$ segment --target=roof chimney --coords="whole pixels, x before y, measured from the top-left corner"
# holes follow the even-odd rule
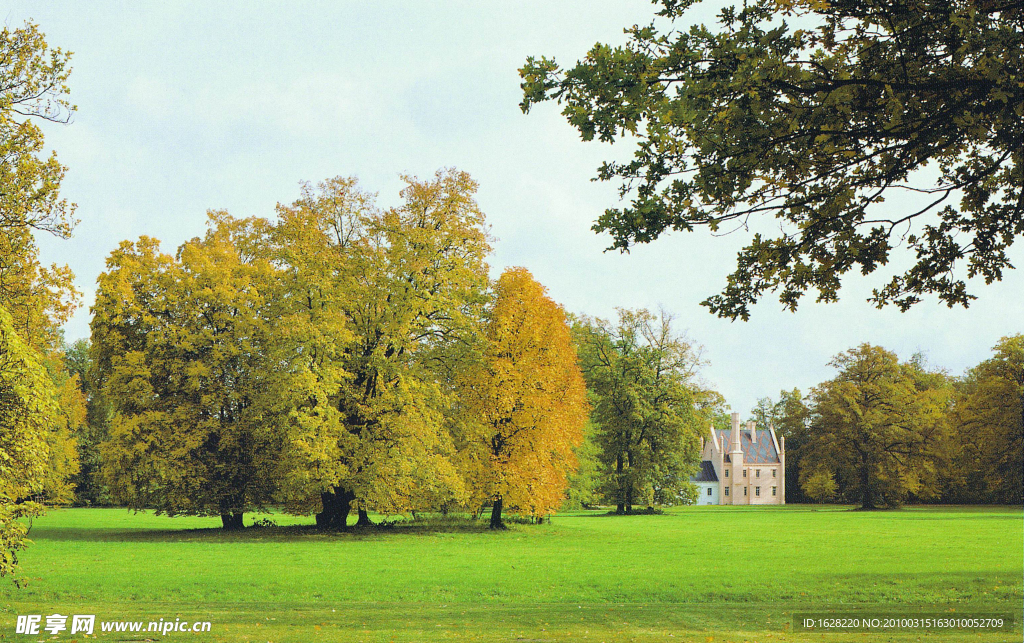
[[[740,425],[739,414],[735,412],[731,414],[731,420],[732,426],[730,440],[730,451],[741,451],[740,432]]]
[[[751,439],[751,444],[755,446],[757,442],[756,433],[756,422],[752,421],[747,421],[747,427],[750,433]]]

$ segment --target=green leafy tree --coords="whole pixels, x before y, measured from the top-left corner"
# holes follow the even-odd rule
[[[488,282],[485,258],[490,249],[482,213],[473,196],[478,185],[464,172],[445,169],[426,182],[407,176],[401,206],[383,211],[350,179],[339,178],[305,190],[301,200],[280,210],[282,239],[300,239],[302,251],[288,255],[286,271],[300,276],[295,285],[306,301],[323,302],[299,312],[310,320],[295,327],[315,330],[319,320],[335,314],[351,339],[332,341],[328,360],[311,371],[319,393],[297,409],[298,433],[288,440],[293,483],[288,486],[291,503],[303,506],[319,498],[318,525],[343,529],[352,506],[359,510],[359,524],[368,524],[368,509],[397,514],[415,509],[422,503],[445,504],[465,501],[461,479],[452,461],[453,446],[446,416],[454,403],[450,359],[477,334]]]
[[[803,477],[800,485],[806,496],[818,503],[823,503],[834,498],[837,488],[833,474],[825,468],[803,472]]]
[[[235,220],[223,213],[211,213],[209,233],[182,245],[174,258],[160,253],[157,241],[143,237],[137,243],[125,242],[107,260],[107,271],[100,276],[92,325],[92,357],[102,393],[115,407],[107,439],[101,446],[104,481],[115,499],[137,509],[152,508],[168,514],[219,515],[228,530],[243,527],[243,513],[264,507],[273,499],[281,440],[276,365],[273,361],[275,269],[260,250],[266,245],[268,223],[257,219]]]
[[[951,422],[955,431],[951,466],[948,471],[950,501],[994,501],[1017,504],[1024,502],[1024,378],[1024,334],[1001,338],[994,349],[995,355],[972,369],[956,388],[955,404],[951,412]]]
[[[104,399],[95,383],[90,344],[89,339],[79,339],[63,348],[64,362],[68,372],[74,379],[85,402],[85,416],[77,425],[75,434],[80,470],[71,480],[74,487],[74,502],[79,505],[110,505],[111,500],[103,485],[100,473],[101,463],[99,446],[107,438],[109,421],[112,411],[109,403]]]
[[[0,304],[8,310],[16,329],[24,341],[44,352],[56,350],[60,339],[59,327],[74,310],[77,294],[72,285],[73,276],[67,266],[44,267],[40,263],[33,231],[46,232],[65,238],[70,236],[74,223],[74,206],[61,197],[60,188],[66,168],[59,163],[55,153],[44,156],[45,140],[37,121],[67,122],[75,108],[68,101],[69,54],[58,48],[50,48],[36,25],[27,22],[23,28],[12,30],[6,27],[0,30],[0,157],[3,161],[0,165]]]
[[[868,275],[888,265],[902,246],[911,266],[881,280],[871,299],[876,305],[896,304],[903,311],[930,293],[950,306],[971,302],[964,275],[995,282],[1011,266],[1007,250],[1024,231],[1024,84],[1024,6],[1020,1],[932,0],[863,1],[755,0],[721,10],[718,27],[681,27],[685,12],[696,0],[660,0],[659,21],[630,28],[625,46],[595,45],[583,60],[565,71],[549,58],[529,58],[521,70],[524,112],[543,100],[556,100],[584,140],[611,142],[630,135],[637,141],[632,161],[603,163],[597,177],[621,182],[621,195],[631,200],[629,207],[607,209],[593,229],[611,234],[614,249],[652,241],[667,230],[725,230],[753,225],[757,234],[739,253],[736,267],[723,291],[702,302],[716,315],[748,319],[751,305],[772,291],[786,308],[795,309],[804,293],[816,289],[818,301],[836,301],[842,276],[853,270]],[[891,208],[882,203],[896,192],[916,197],[916,206]],[[760,231],[778,227],[782,233],[764,236]]]
[[[811,425],[806,444],[801,447],[801,460],[808,474],[799,479],[806,495],[812,495],[808,485],[820,471],[834,476],[840,491],[847,499],[858,501],[865,509],[900,506],[910,494],[925,499],[936,496],[939,490],[938,469],[943,465],[948,439],[946,416],[951,390],[941,377],[925,373],[918,363],[900,363],[896,355],[879,347],[864,344],[838,355],[830,364],[840,370],[839,375],[813,389]]]
[[[67,238],[74,225],[73,206],[59,195],[65,169],[52,152],[47,156],[40,122],[67,122],[74,108],[68,101],[69,54],[49,46],[37,26],[28,22],[20,29],[0,29],[0,576],[14,571],[17,550],[24,546],[25,525],[17,519],[39,513],[43,505],[69,502],[72,490],[68,480],[78,469],[73,433],[85,407],[74,377],[63,364],[61,327],[76,306],[77,293],[72,284],[73,276],[67,266],[42,266],[34,232],[44,232]]]
[[[588,509],[599,505],[601,501],[602,471],[600,456],[600,449],[594,438],[594,433],[596,429],[592,423],[588,422],[584,429],[584,438],[582,443],[575,451],[575,456],[578,464],[576,470],[567,476],[568,484],[565,496],[564,508],[569,510]]]
[[[780,424],[784,416],[784,406],[785,400],[774,401],[771,397],[758,398],[750,420],[756,422],[757,426],[764,428]]]
[[[575,328],[583,371],[593,400],[592,420],[597,428],[593,439],[600,446],[604,477],[603,495],[621,513],[631,513],[635,504],[673,504],[683,501],[693,493],[688,479],[699,459],[699,435],[711,417],[699,408],[707,394],[696,386],[695,379],[700,360],[699,351],[672,330],[670,316],[664,313],[657,316],[645,310],[635,311],[620,309],[618,323],[614,326],[602,320],[581,318]]]

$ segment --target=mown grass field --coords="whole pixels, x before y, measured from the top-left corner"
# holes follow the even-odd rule
[[[549,525],[513,525],[508,532],[490,532],[481,525],[439,524],[340,534],[320,533],[310,527],[311,519],[273,516],[280,526],[227,534],[218,529],[219,519],[163,517],[111,509],[61,509],[35,521],[31,534],[33,545],[21,555],[23,588],[0,580],[0,640],[53,640],[48,633],[34,638],[14,633],[16,614],[95,614],[98,621],[175,619],[212,621],[210,634],[98,634],[98,640],[242,641],[282,643],[320,641],[884,641],[1020,641],[1024,567],[1024,516],[1020,508],[910,508],[889,512],[862,512],[843,507],[706,507],[672,510],[665,515],[617,517],[588,512],[556,516]],[[1008,612],[1016,617],[1014,632],[988,633],[819,634],[792,631],[792,613],[858,609],[898,614]],[[87,640],[65,633],[56,640]]]

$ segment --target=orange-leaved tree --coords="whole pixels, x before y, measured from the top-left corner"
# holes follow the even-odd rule
[[[574,449],[583,442],[583,428],[589,413],[585,386],[563,310],[547,296],[545,288],[524,268],[508,268],[497,281],[493,306],[486,328],[486,346],[481,360],[463,377],[464,403],[473,422],[463,437],[466,476],[479,501],[492,501],[491,528],[503,528],[502,509],[539,517],[549,513],[564,500],[567,474],[575,467]]]

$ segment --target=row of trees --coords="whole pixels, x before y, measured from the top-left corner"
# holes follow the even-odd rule
[[[278,209],[278,221],[235,219],[222,212],[211,212],[208,234],[183,244],[174,256],[163,254],[153,238],[123,243],[109,258],[97,291],[90,352],[95,400],[109,410],[105,437],[98,449],[101,482],[115,502],[177,514],[221,515],[225,528],[241,527],[243,513],[275,504],[297,513],[317,513],[318,525],[343,528],[352,509],[365,524],[370,510],[395,514],[418,509],[492,506],[492,526],[501,527],[503,509],[540,517],[559,506],[588,412],[585,389],[564,314],[525,269],[510,269],[490,285],[485,258],[490,248],[483,217],[473,197],[477,185],[463,172],[447,170],[424,182],[407,176],[402,206],[384,210],[349,177],[306,186],[299,201]]]
[[[753,418],[762,424],[772,423],[787,439],[787,502],[839,500],[861,503],[865,508],[897,506],[908,501],[963,503],[1021,503],[1024,499],[1024,334],[1002,338],[994,348],[994,355],[958,378],[929,368],[920,355],[901,363],[894,353],[866,344],[838,355],[831,364],[840,370],[836,377],[813,388],[805,398],[799,390],[782,391],[779,399],[762,398]]]

